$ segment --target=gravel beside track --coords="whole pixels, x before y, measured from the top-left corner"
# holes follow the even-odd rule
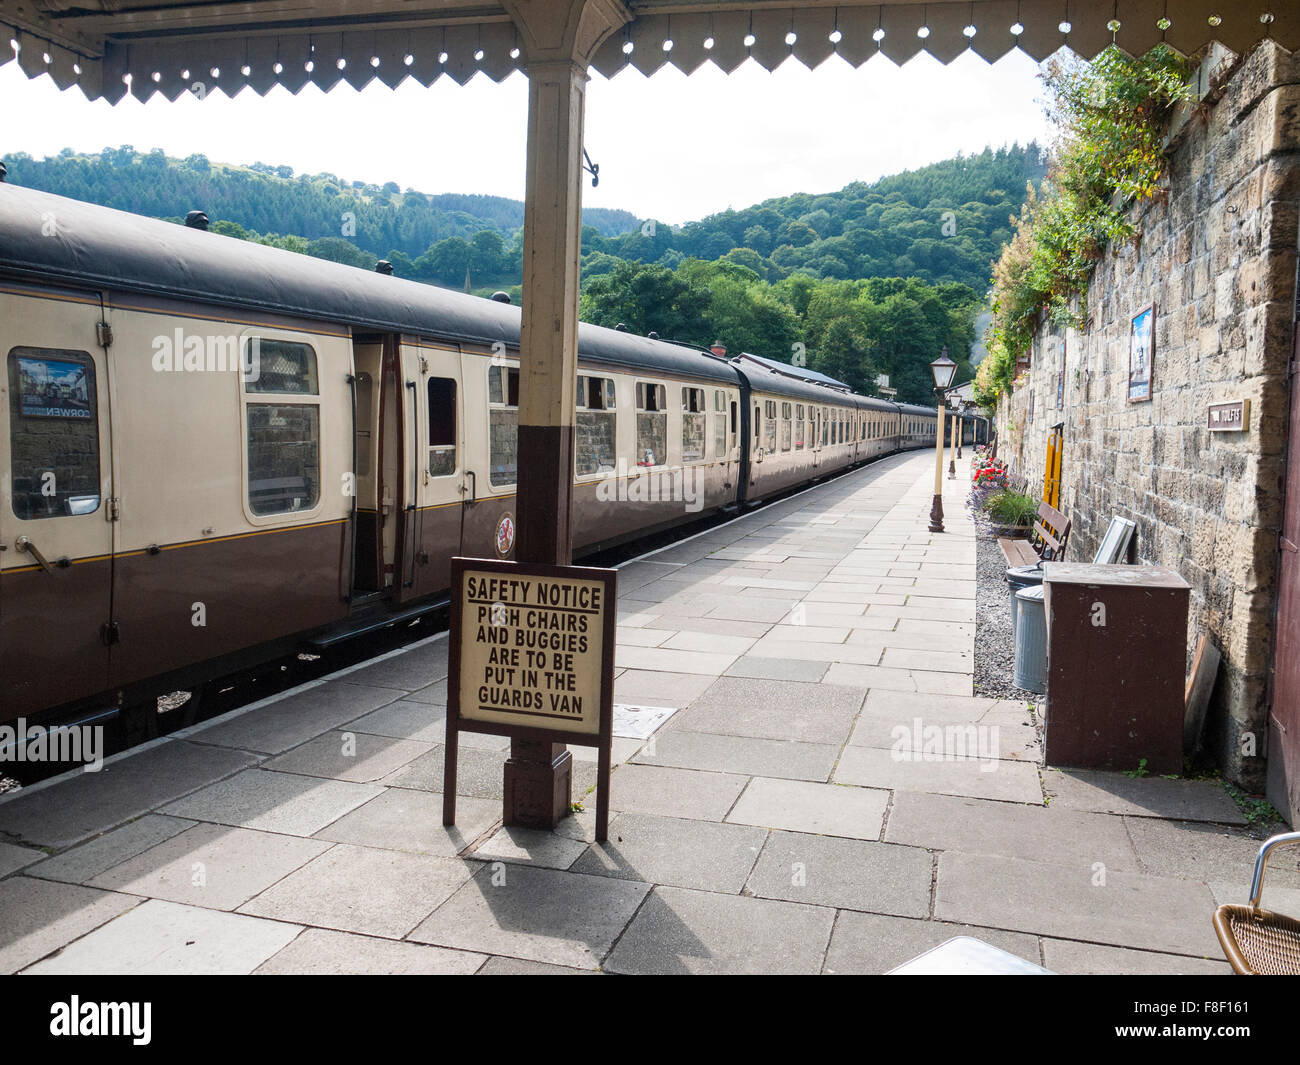
[[[1007,562],[995,539],[981,535],[977,540],[977,585],[976,634],[974,664],[974,691],[976,695],[1036,703],[1039,696],[1014,685],[1014,637],[1011,624],[1008,587],[1005,577]]]

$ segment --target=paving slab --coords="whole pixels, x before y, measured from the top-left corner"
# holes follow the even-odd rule
[[[633,764],[654,764],[753,775],[826,781],[834,767],[839,748],[834,744],[820,744],[698,733],[675,728],[657,733],[633,759]]]
[[[96,876],[90,885],[129,894],[165,899],[194,906],[232,910],[325,851],[331,844],[297,837],[201,823]]]
[[[719,676],[735,661],[738,652],[727,653],[670,649],[659,647],[620,646],[616,647],[615,658],[616,665],[621,668]]]
[[[968,723],[981,721],[986,714],[998,706],[998,701],[991,698],[966,695],[958,696],[918,692],[905,692],[885,690],[870,690],[862,707],[862,716],[889,722],[911,726],[918,716],[926,724]]]
[[[931,856],[922,849],[852,839],[779,831],[772,832],[747,885],[747,891],[759,897],[902,916],[924,917],[929,914],[933,865]]]
[[[576,872],[617,877],[623,879],[739,894],[768,836],[765,830],[753,827],[623,812],[611,821],[607,843],[593,843],[571,868]]]
[[[150,900],[65,948],[61,953],[25,970],[30,974],[143,975],[243,975],[251,972],[295,937],[301,930],[299,926],[159,900]]]
[[[1077,769],[1055,769],[1050,767],[1043,772],[1044,787],[1053,804],[1065,808],[1187,821],[1201,821],[1240,825],[1247,823],[1244,815],[1219,782],[1209,781],[1171,780],[1158,776],[1130,777],[1124,773]]]
[[[347,724],[350,731],[435,744],[441,744],[445,737],[445,705],[416,701],[410,697],[392,702]]]
[[[458,751],[456,790],[459,796],[500,800],[503,795],[503,766],[509,755],[509,749],[489,750],[467,746]],[[439,792],[443,791],[443,777],[445,765],[445,749],[439,746],[381,780],[382,784],[392,787]],[[597,783],[595,762],[574,756],[572,767],[572,788],[574,800],[578,800]]]
[[[433,749],[434,744],[377,735],[358,730],[344,729],[329,731],[284,754],[263,763],[263,768],[305,775],[364,783],[380,780]]]
[[[631,812],[721,822],[735,803],[749,779],[745,776],[654,765],[626,764],[611,775],[611,809]]]
[[[820,972],[835,913],[824,908],[784,902],[659,886],[654,889],[604,966],[610,972],[632,974],[796,974]]]
[[[93,773],[76,772],[65,776],[50,785],[21,791],[0,804],[0,832],[22,842],[62,850],[152,811],[160,805],[230,775],[256,762],[258,757],[244,752],[207,747],[172,739],[158,745],[105,763],[100,771]]]
[[[11,973],[19,971],[138,904],[140,900],[135,897],[74,885],[34,879],[20,874],[0,881],[0,913],[5,917],[0,922],[0,972]]]
[[[471,869],[458,860],[339,843],[319,857],[245,904],[239,912],[285,921],[391,938],[402,938],[469,879]]]
[[[676,713],[676,708],[650,705],[613,703],[612,727],[613,737],[647,739],[670,718]]]
[[[938,850],[1016,857],[1091,870],[1093,862],[1103,862],[1108,869],[1127,872],[1143,872],[1121,817],[1005,802],[995,802],[965,797],[901,791],[895,794],[885,835],[886,841]]]
[[[406,695],[403,701],[408,701],[428,704],[445,707],[447,702],[448,681],[444,678],[431,684],[413,691]]]
[[[670,729],[811,743],[841,744],[846,740],[866,693],[861,689],[820,684],[732,677],[721,677],[686,709],[674,716]]]
[[[800,832],[872,840],[879,839],[890,795],[889,791],[803,781],[754,777],[726,817],[727,822]]]
[[[416,702],[414,696],[398,700],[345,725],[341,730],[407,740],[424,744],[426,752],[431,746],[444,744],[445,738],[446,711],[445,698],[438,703]],[[462,731],[460,735],[460,747],[488,750],[503,750],[509,747],[509,737]]]
[[[1037,766],[1029,763],[1006,760],[973,759],[940,761],[921,758],[904,760],[896,756],[899,752],[877,748],[849,746],[845,748],[833,776],[833,782],[860,786],[966,796],[1024,803],[1043,803]]]
[[[739,659],[729,667],[724,676],[786,681],[793,681],[814,683],[820,681],[829,667],[829,663],[809,661],[789,660],[774,658],[756,658],[744,656]]]
[[[379,794],[381,789],[374,785],[331,780],[252,768],[212,785],[165,807],[161,812],[195,820],[301,836],[309,836]]]
[[[1043,938],[1044,967],[1064,975],[1155,975],[1166,976],[1181,975],[1214,976],[1231,975],[1232,969],[1220,952],[1218,957],[1197,958],[1066,940]]]
[[[317,839],[445,857],[456,856],[501,818],[501,800],[458,796],[455,826],[445,827],[442,823],[443,794],[400,788],[391,788],[317,831],[314,835]]]
[[[309,928],[255,970],[255,975],[469,975],[479,970],[487,959],[484,955],[324,929]]]
[[[857,720],[849,740],[851,746],[870,747],[889,750],[899,748],[916,751],[918,738],[920,750],[924,753],[927,729],[936,728],[947,729],[955,727],[968,728],[977,727],[985,734],[969,733],[974,743],[967,746],[968,750],[981,744],[997,759],[1040,764],[1041,754],[1038,733],[1032,726],[988,724],[983,722],[958,725],[951,723],[943,725],[918,717],[906,722],[896,722],[886,718],[874,717],[863,714]]]
[[[1275,886],[1272,881],[1270,860],[1270,871],[1265,877],[1261,904],[1266,909],[1300,919],[1300,890]],[[1246,878],[1228,881],[1210,881],[1209,886],[1215,899],[1216,907],[1227,904],[1247,904],[1250,897],[1250,883],[1247,872]]]
[[[1094,871],[1000,856],[972,855],[949,850],[939,857],[934,916],[940,919],[1148,950],[1208,957],[1219,949],[1210,919],[1216,905],[1206,884],[1106,870],[1104,887]]]
[[[614,700],[623,703],[684,707],[701,694],[713,682],[713,678],[706,675],[663,672],[630,668],[616,678],[614,686]]]
[[[0,879],[46,857],[45,851],[39,849],[0,842]]]
[[[679,615],[657,616],[644,621],[642,628],[658,632],[690,633],[695,632],[756,639],[764,635],[770,628],[770,624],[763,622],[737,621],[710,617],[690,617]]]
[[[346,675],[348,683],[375,686],[414,692],[448,676],[448,642],[446,638],[437,638],[431,641],[386,658]]]
[[[477,975],[491,976],[495,975],[512,976],[592,975],[602,975],[598,970],[574,968],[501,956],[493,956],[478,970]]]
[[[568,869],[588,849],[588,841],[550,831],[537,830],[513,826],[503,826],[476,848],[471,856],[477,860],[511,862],[555,869]]]
[[[1141,871],[1154,875],[1187,879],[1228,882],[1239,879],[1249,879],[1262,841],[1243,829],[1201,822],[1168,821],[1146,817],[1123,818],[1141,864]],[[1300,889],[1299,851],[1293,847],[1274,852],[1269,862],[1265,880],[1265,887],[1294,890]]]
[[[408,936],[409,940],[577,968],[596,970],[649,891],[651,885],[612,878],[518,865],[498,866],[486,865]]]
[[[30,868],[31,875],[45,879],[84,884],[106,870],[193,826],[195,821],[156,814],[146,815],[54,857],[49,858]]]
[[[972,651],[936,651],[901,648],[886,644],[880,662],[881,667],[928,671],[949,672],[970,675],[974,667],[974,656]]]
[[[352,681],[352,674],[346,680],[328,681],[187,730],[183,734],[197,743],[233,748],[265,754],[278,754],[301,744],[327,730],[359,717],[400,697],[403,693],[386,688],[364,685]]]
[[[913,919],[844,910],[839,913],[826,958],[824,972],[828,974],[863,975],[883,974],[955,937],[970,936],[1035,964],[1041,964],[1038,938],[1033,935],[938,921]]]

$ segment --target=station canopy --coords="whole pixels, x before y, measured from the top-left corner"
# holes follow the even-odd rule
[[[77,85],[88,98],[118,102],[128,93],[139,99],[216,91],[233,95],[248,86],[261,95],[278,84],[295,93],[311,82],[326,91],[343,81],[358,89],[375,79],[392,87],[409,77],[427,86],[443,75],[463,84],[480,71],[499,81],[529,62],[522,23],[550,0],[260,0],[189,2],[162,0],[0,0],[0,28],[9,40],[0,50],[0,64],[15,61],[30,78],[47,73],[61,89]],[[1238,53],[1267,36],[1291,51],[1300,43],[1300,5],[1294,0],[987,0],[951,3],[831,4],[797,0],[696,3],[683,0],[599,0],[603,17],[617,27],[591,56],[590,67],[609,77],[630,66],[647,75],[669,65],[689,74],[710,63],[728,74],[750,58],[769,71],[792,59],[811,68],[835,59],[858,66],[879,52],[900,65],[923,51],[946,64],[969,49],[991,62],[1018,48],[1039,62],[1064,47],[1088,59],[1113,43],[1131,54],[1142,54],[1163,41],[1187,55],[1215,41]]]

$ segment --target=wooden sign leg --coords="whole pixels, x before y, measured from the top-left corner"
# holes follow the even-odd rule
[[[611,737],[608,730],[604,730],[598,752],[597,812],[595,840],[602,843],[607,841],[608,833],[611,763]]]
[[[457,768],[459,731],[449,715],[446,722],[444,774],[443,783],[443,825],[449,827],[455,825],[457,789]]]

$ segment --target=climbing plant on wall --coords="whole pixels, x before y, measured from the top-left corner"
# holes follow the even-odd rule
[[[1040,192],[1031,190],[1019,214],[1012,219],[1015,231],[993,268],[993,317],[985,338],[988,353],[976,376],[976,399],[990,408],[1012,386],[1017,358],[1028,351],[1042,313],[1058,324],[1078,325],[1086,315],[1085,293],[1094,268],[1107,245],[1134,237],[1130,209],[1137,202],[1157,196],[1168,163],[1164,132],[1174,107],[1194,98],[1188,79],[1195,64],[1163,44],[1137,59],[1111,46],[1090,63],[1074,58],[1052,60],[1044,68],[1048,112],[1060,133]]]

